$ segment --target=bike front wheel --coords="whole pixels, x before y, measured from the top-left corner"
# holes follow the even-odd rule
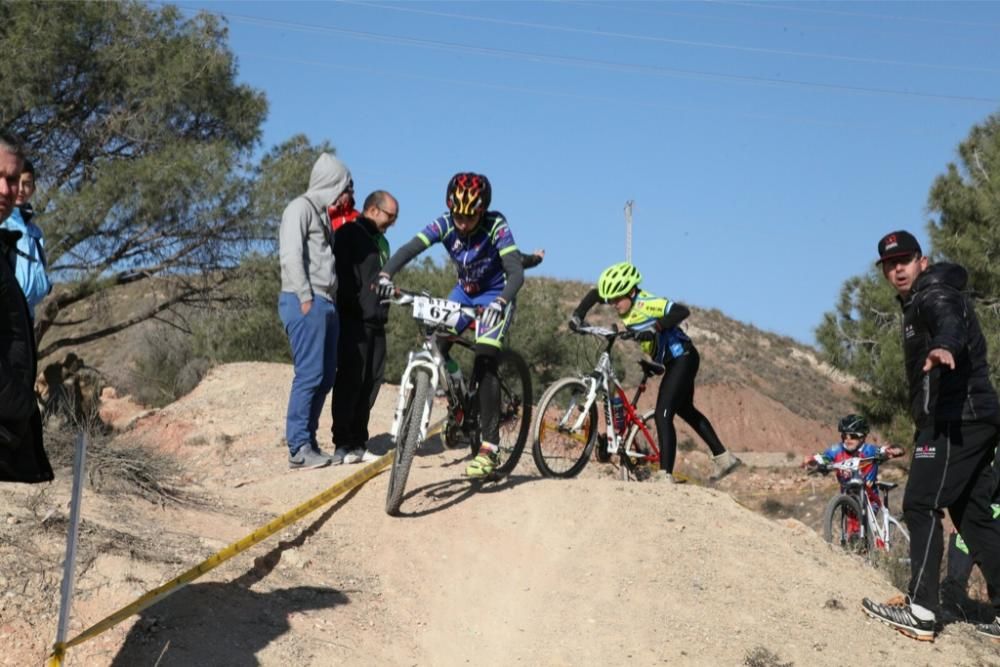
[[[565,378],[557,381],[546,390],[539,403],[533,423],[533,457],[538,469],[544,476],[567,478],[578,475],[587,464],[597,438],[598,416],[596,401],[587,404],[589,389],[585,382],[577,378]]]
[[[420,441],[420,435],[425,409],[432,396],[432,385],[430,371],[419,367],[412,374],[413,389],[396,436],[396,450],[390,471],[386,503],[386,511],[389,515],[398,516],[411,465]]]
[[[852,552],[858,553],[867,552],[870,546],[868,543],[871,538],[870,532],[864,529],[861,522],[861,509],[857,500],[849,495],[838,495],[829,502],[824,512],[823,521],[824,539],[828,542]]]
[[[647,481],[658,468],[658,462],[654,460],[656,451],[655,446],[659,444],[655,418],[655,410],[650,410],[641,416],[641,421],[644,429],[634,425],[630,430],[625,442],[623,450],[619,450],[619,457],[625,480]]]

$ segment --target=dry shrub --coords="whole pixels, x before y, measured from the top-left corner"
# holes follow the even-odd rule
[[[782,662],[777,654],[762,646],[758,646],[748,651],[744,660],[745,667],[793,667],[793,662]]]

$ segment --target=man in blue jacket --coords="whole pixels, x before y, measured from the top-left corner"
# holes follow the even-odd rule
[[[18,232],[22,236],[17,240],[15,274],[28,303],[30,315],[34,322],[34,308],[52,291],[52,283],[48,277],[43,235],[41,229],[31,221],[34,212],[29,201],[35,192],[34,168],[30,160],[24,160],[15,205],[6,219],[0,224],[0,228]]]

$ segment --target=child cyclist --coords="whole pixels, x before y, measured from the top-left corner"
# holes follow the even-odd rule
[[[806,458],[802,466],[813,468],[834,463],[840,463],[853,458],[874,459],[860,464],[860,471],[866,483],[866,491],[869,499],[876,510],[880,507],[880,500],[874,484],[878,480],[879,461],[904,455],[902,448],[895,446],[886,446],[880,447],[864,441],[870,431],[867,421],[862,415],[850,414],[840,419],[838,425],[841,441],[832,445],[823,452]],[[857,533],[860,528],[857,517],[848,517],[847,531],[849,536]],[[842,493],[850,478],[850,474],[836,471]]]
[[[468,477],[489,477],[497,464],[500,401],[497,354],[513,317],[514,299],[523,282],[524,262],[505,218],[500,212],[488,210],[491,200],[491,185],[484,175],[466,172],[456,174],[448,184],[446,196],[448,211],[428,225],[409,242],[397,250],[384,266],[375,289],[381,298],[390,298],[396,290],[390,278],[412,259],[436,242],[443,245],[458,269],[458,283],[447,297],[468,306],[480,306],[484,309],[476,322],[475,355],[473,378],[477,381],[482,433],[482,441],[478,454],[465,470]],[[455,328],[459,334],[472,323],[464,316]]]
[[[644,352],[666,367],[658,391],[655,418],[660,450],[660,469],[658,476],[661,481],[674,483],[673,470],[676,458],[677,438],[672,418],[677,415],[690,425],[709,447],[713,455],[714,473],[709,480],[717,481],[737,468],[742,462],[724,447],[706,416],[693,405],[694,383],[700,363],[698,351],[679,325],[691,312],[682,305],[638,289],[642,278],[634,264],[622,262],[605,269],[598,278],[597,286],[585,295],[574,312],[569,323],[570,329],[575,331],[581,326],[589,310],[600,301],[613,305],[627,328],[635,332]]]

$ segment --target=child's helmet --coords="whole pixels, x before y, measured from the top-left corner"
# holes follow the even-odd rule
[[[640,284],[642,277],[636,267],[628,262],[622,262],[606,268],[600,275],[597,284],[598,296],[605,301],[615,300],[630,293],[636,287]]]
[[[463,215],[474,215],[489,208],[491,200],[491,186],[487,176],[470,172],[461,172],[452,177],[447,188],[446,202],[449,210],[452,214]]]
[[[853,433],[867,435],[870,431],[867,420],[863,416],[855,414],[849,414],[838,421],[838,430],[841,434],[848,433]]]

